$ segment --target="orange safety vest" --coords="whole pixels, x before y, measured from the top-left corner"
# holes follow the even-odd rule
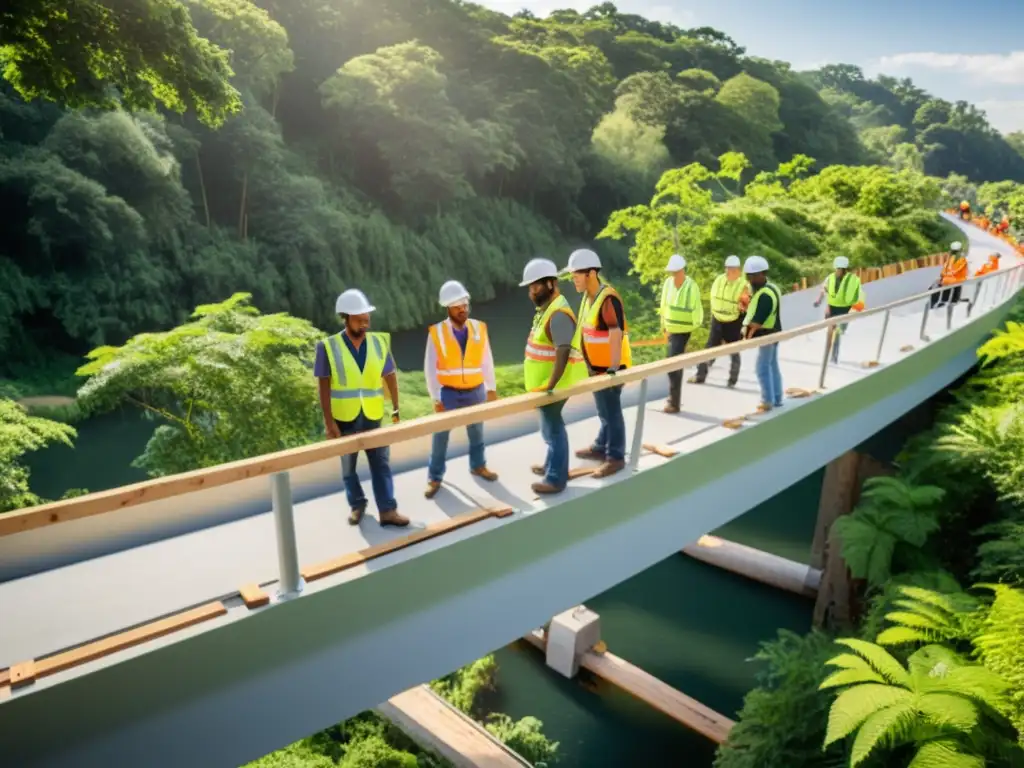
[[[999,268],[999,259],[990,257],[988,261],[976,272],[975,276],[977,277],[985,275],[998,270]]]
[[[468,333],[465,354],[455,338],[450,320],[447,319],[430,327],[429,332],[435,349],[438,381],[442,386],[462,390],[475,389],[484,383],[483,363],[488,343],[487,327],[485,323],[472,319],[467,320]]]
[[[955,257],[946,261],[943,267],[941,277],[941,284],[944,286],[960,283],[966,280],[968,267],[966,257]]]
[[[592,304],[585,293],[580,308],[578,331],[582,337],[582,347],[586,358],[592,368],[606,368],[611,365],[610,330],[599,330],[600,313],[605,300],[611,297],[621,298],[614,288],[605,283],[598,292]],[[620,366],[625,367],[631,366],[632,362],[628,333],[628,324],[624,312],[620,360]]]

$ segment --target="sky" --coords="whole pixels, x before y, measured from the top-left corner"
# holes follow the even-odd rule
[[[1024,129],[1024,1],[1010,0],[796,0],[613,0],[620,10],[686,27],[709,26],[722,30],[747,49],[748,54],[792,62],[796,69],[810,69],[829,63],[858,64],[869,75],[883,74],[911,78],[921,87],[944,99],[970,101],[986,112],[993,126],[1005,132]],[[511,14],[526,7],[540,17],[557,8],[574,8],[581,11],[599,3],[595,0],[476,0],[483,5]]]

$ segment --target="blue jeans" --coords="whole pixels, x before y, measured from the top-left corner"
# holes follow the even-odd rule
[[[758,355],[756,363],[756,373],[760,387],[762,402],[767,405],[776,406],[782,406],[784,397],[782,378],[778,358],[778,343],[763,346],[758,348]]]
[[[841,338],[847,331],[848,324],[844,323],[834,327],[829,331],[833,333],[833,340],[831,352],[831,359],[833,363],[837,363]],[[851,312],[850,307],[834,307],[830,306],[826,316],[829,317],[845,315]],[[834,332],[838,327],[838,333]]]
[[[546,483],[557,488],[563,488],[568,484],[569,462],[569,446],[567,430],[562,414],[566,401],[563,400],[540,407],[538,411],[540,415],[542,437],[547,445],[547,453],[544,465]]]
[[[626,435],[624,418],[621,403],[622,385],[594,392],[594,397],[601,426],[597,437],[592,447],[593,451],[604,454],[608,460],[621,461],[625,459],[625,449]]]
[[[445,411],[449,411],[480,404],[486,401],[486,390],[483,384],[473,390],[459,390],[446,387],[441,388],[441,401]],[[428,467],[428,479],[433,482],[441,482],[446,471],[446,458],[450,432],[445,431],[433,433],[431,455]],[[484,447],[484,428],[482,423],[468,425],[466,429],[469,440],[469,456],[471,469],[476,470],[486,466]]]
[[[365,451],[369,463],[373,493],[378,510],[380,513],[396,510],[398,506],[394,498],[393,479],[389,461],[389,446],[370,449]],[[365,509],[367,501],[357,474],[357,463],[358,453],[343,455],[341,460],[343,481],[345,486],[348,503],[351,509]],[[354,421],[348,422],[335,421],[343,437],[359,433],[371,431],[380,427],[381,421],[368,419],[362,413]]]

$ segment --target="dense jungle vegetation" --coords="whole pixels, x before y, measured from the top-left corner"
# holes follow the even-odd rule
[[[576,244],[593,244],[628,290],[627,305],[637,336],[656,334],[650,291],[671,251],[684,252],[704,290],[726,254],[763,253],[780,283],[823,277],[834,254],[848,254],[855,267],[885,264],[942,250],[952,234],[935,210],[966,199],[990,214],[1024,222],[1024,136],[1001,136],[972,105],[939,100],[905,80],[870,78],[847,64],[799,74],[784,62],[754,58],[718,29],[684,29],[619,12],[613,5],[510,17],[454,0],[122,0],[78,0],[70,17],[56,0],[17,0],[0,14],[0,198],[5,214],[0,244],[0,512],[37,504],[22,457],[51,443],[74,441],[73,427],[30,414],[9,398],[43,391],[87,355],[77,404],[90,414],[127,405],[147,411],[160,425],[137,463],[155,477],[306,443],[321,437],[307,364],[315,341],[334,328],[333,297],[350,285],[364,289],[379,308],[374,325],[389,330],[417,327],[436,317],[436,287],[458,277],[481,302],[517,284],[523,263],[539,254],[561,261]],[[931,430],[910,443],[894,478],[874,483],[842,526],[844,556],[859,586],[865,609],[859,625],[784,637],[764,648],[764,685],[750,694],[732,741],[718,753],[720,767],[910,764],[915,768],[1020,764],[1024,532],[1021,325],[1012,325],[982,350],[984,363]],[[262,768],[443,765],[378,716],[366,713],[256,762]],[[537,721],[494,715],[487,727],[538,766],[558,757]],[[459,708],[483,718],[479,695],[495,682],[494,659],[484,659],[434,685]],[[404,416],[430,411],[420,374],[401,373]],[[499,372],[500,394],[519,392],[520,372],[511,366]],[[257,392],[279,404],[271,415],[253,402]]]

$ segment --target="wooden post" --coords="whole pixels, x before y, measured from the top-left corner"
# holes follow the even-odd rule
[[[849,451],[827,465],[823,481],[816,526],[809,565],[821,571],[822,575],[813,615],[814,625],[818,627],[850,628],[854,617],[854,587],[852,578],[841,555],[841,544],[832,531],[832,525],[839,516],[852,512],[858,502],[863,482],[871,477],[892,473],[890,468],[869,456]]]

